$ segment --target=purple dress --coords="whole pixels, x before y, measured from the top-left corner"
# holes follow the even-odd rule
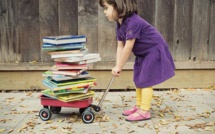
[[[116,33],[117,35],[117,40],[126,42],[126,40],[136,38],[136,40],[132,51],[136,57],[135,56],[134,71],[134,75],[133,79],[135,84],[137,88],[144,88],[156,85],[157,84],[161,83],[175,75],[174,71],[175,67],[173,59],[168,49],[168,46],[166,42],[163,38],[161,34],[152,26],[143,19],[138,15],[134,13],[129,17],[123,20],[122,24],[121,25],[117,23]]]

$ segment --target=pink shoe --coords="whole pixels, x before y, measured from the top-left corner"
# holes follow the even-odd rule
[[[144,113],[142,111],[138,110],[134,113],[137,113],[139,115],[137,116],[133,114],[129,115],[126,119],[126,121],[130,121],[130,122],[134,121],[138,121],[149,120],[151,117],[150,112]]]
[[[122,115],[127,116],[128,116],[136,112],[138,109],[135,105],[134,107],[128,110],[123,111]]]

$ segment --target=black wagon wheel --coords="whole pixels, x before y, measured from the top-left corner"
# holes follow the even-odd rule
[[[95,117],[93,112],[91,111],[86,110],[82,113],[81,118],[82,116],[82,121],[87,124],[92,123]]]
[[[39,115],[42,120],[45,121],[49,120],[51,118],[52,114],[50,110],[46,108],[44,108],[40,110]]]
[[[50,106],[50,109],[53,114],[57,114],[60,113],[61,109],[61,107],[58,107]]]
[[[79,111],[80,115],[82,115],[82,113],[88,108],[80,108]]]

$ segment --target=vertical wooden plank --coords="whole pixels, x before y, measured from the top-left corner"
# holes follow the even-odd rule
[[[152,25],[156,24],[155,23],[155,0],[139,0],[138,3],[138,14],[148,22]]]
[[[173,51],[173,43],[174,27],[174,6],[175,0],[156,0],[156,9],[155,26],[160,32],[163,36],[169,45],[169,48],[172,53]]]
[[[7,0],[1,0],[0,3],[0,62],[7,62],[5,63],[14,62],[19,62],[21,56],[20,56],[18,40],[18,24],[17,5],[17,1]]]
[[[116,31],[115,33],[116,27],[116,23],[114,22],[109,22],[105,15],[104,14],[103,8],[98,5],[99,6],[98,27],[98,52],[100,53],[102,60],[103,61],[107,62],[110,61],[114,61],[116,60],[115,56],[117,44],[116,39]]]
[[[207,60],[208,58],[208,44],[209,28],[209,8],[210,0],[203,0],[205,1],[199,0],[194,0],[193,7],[193,22],[192,33],[192,50],[191,57],[193,61],[197,60],[199,61],[203,60]]]
[[[210,60],[215,61],[215,0],[211,0],[210,7],[211,5],[211,10],[210,15],[211,13],[210,20],[210,31],[209,35],[210,33],[209,37],[210,35],[209,39],[210,37],[209,42],[209,48],[208,46],[209,50],[209,56],[208,60]]]
[[[40,49],[42,46],[42,38],[45,36],[55,36],[59,35],[59,26],[58,9],[58,0],[39,0],[39,6],[40,24]],[[41,52],[41,61],[42,61],[46,62],[51,61],[50,55],[46,54],[48,53]]]
[[[92,0],[88,1],[84,0],[79,0],[78,7],[78,34],[81,35],[86,35],[87,37],[87,48],[90,53],[97,53],[98,51],[98,1],[96,0]]]
[[[174,34],[174,43],[173,47],[174,59],[177,61],[187,61],[189,60],[191,55],[192,39],[192,10],[193,0],[176,0],[175,3],[175,13]]]
[[[59,34],[62,35],[77,35],[78,33],[78,0],[72,0],[72,3],[71,0],[59,0]]]
[[[19,0],[19,12],[18,10],[19,16],[19,41],[21,46],[20,47],[21,49],[22,61],[25,62],[39,61],[40,59],[40,38],[39,34],[40,32],[39,23],[39,1],[37,0]]]
[[[0,59],[2,63],[6,62],[7,60],[6,61],[7,56],[6,53],[8,53],[8,40],[6,40],[7,34],[9,28],[8,27],[8,16],[7,18],[8,14],[7,5],[7,0],[1,0],[0,3],[0,26],[1,24],[0,31],[0,38],[1,36],[0,41]]]

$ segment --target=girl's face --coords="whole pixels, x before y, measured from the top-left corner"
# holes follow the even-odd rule
[[[108,3],[105,2],[104,5],[104,13],[106,16],[108,20],[112,22],[117,20],[117,13],[113,6],[108,4]]]

